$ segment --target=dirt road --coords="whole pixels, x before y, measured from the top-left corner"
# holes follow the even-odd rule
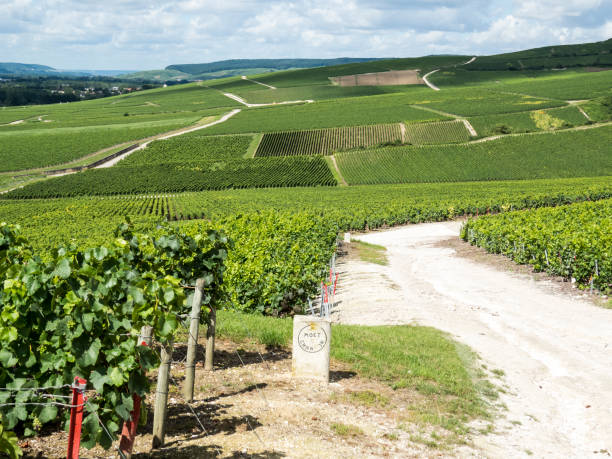
[[[505,374],[498,383],[506,388],[507,394],[500,394],[508,409],[496,424],[496,433],[474,439],[486,457],[500,458],[528,456],[558,458],[608,457],[612,452],[612,311],[599,307],[576,291],[554,281],[543,279],[536,280],[533,275],[508,271],[508,266],[500,267],[490,263],[492,256],[465,245],[458,238],[460,222],[445,222],[409,226],[352,237],[387,247],[389,266],[383,266],[356,261],[347,261],[341,283],[345,288],[340,292],[337,319],[342,322],[374,325],[412,323],[440,328],[476,350],[489,369],[502,370]],[[480,259],[465,254],[479,252]]]
[[[139,147],[100,165],[95,168],[108,168],[113,166],[126,157],[136,151],[146,148],[148,144],[155,140],[163,140],[210,127],[224,122],[241,111],[240,109],[235,109],[228,113],[227,113],[217,120],[212,122],[192,127],[185,128],[169,134],[155,137],[155,139],[142,143]]]

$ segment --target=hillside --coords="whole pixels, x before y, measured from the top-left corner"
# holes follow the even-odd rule
[[[259,74],[291,69],[321,67],[373,61],[377,58],[338,58],[334,59],[235,59],[196,64],[177,64],[168,66],[162,70],[151,70],[122,76],[128,79],[171,80],[201,80],[216,79],[234,76]]]
[[[509,53],[480,57],[474,62],[466,66],[466,70],[535,70],[591,66],[596,67],[612,67],[612,38],[605,41],[571,45],[560,45],[537,48]]]
[[[34,64],[12,63],[4,63],[0,62],[0,75],[47,75],[51,74],[55,75],[59,72],[55,69],[51,67],[43,65]]]

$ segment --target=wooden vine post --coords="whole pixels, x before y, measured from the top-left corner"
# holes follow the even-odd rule
[[[192,302],[192,308],[190,318],[190,329],[188,339],[187,357],[185,371],[185,383],[183,388],[185,401],[189,402],[193,401],[193,397],[195,380],[195,366],[197,354],[197,340],[199,332],[199,327],[201,307],[204,285],[204,279],[197,279]],[[208,356],[208,347],[207,354]]]
[[[156,392],[154,414],[152,447],[157,448],[164,445],[166,425],[168,392],[170,371],[172,356],[172,341],[165,346],[161,347],[161,363],[158,372],[157,387]]]
[[[209,321],[207,331],[207,340],[205,358],[205,370],[212,371],[213,369],[213,361],[215,342],[216,313],[214,306],[210,305]]]

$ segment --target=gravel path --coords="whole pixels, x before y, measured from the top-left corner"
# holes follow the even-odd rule
[[[100,165],[95,168],[108,168],[113,166],[126,157],[136,151],[146,148],[150,142],[157,140],[163,140],[199,130],[224,122],[241,111],[240,109],[235,109],[224,115],[219,119],[213,122],[181,130],[167,135],[161,136],[147,142],[141,144],[139,147]]]
[[[423,80],[427,86],[436,91],[439,91],[440,89],[432,83],[429,82],[427,78],[428,77],[433,74],[439,71],[441,69],[436,69],[432,71],[423,76]]]
[[[457,250],[483,251],[465,246],[458,239],[460,221],[406,226],[352,237],[387,247],[389,266],[383,266],[351,260],[344,265],[340,284],[342,288],[337,297],[340,303],[335,319],[341,322],[373,325],[416,323],[441,329],[476,350],[489,368],[503,370],[507,394],[500,394],[508,409],[496,423],[496,433],[474,439],[485,456],[494,458],[519,457],[576,458],[609,456],[612,452],[612,383],[609,375],[612,364],[612,310],[601,308],[563,284],[544,279],[534,280],[534,275],[520,274],[458,254]],[[495,257],[484,253],[483,257]]]
[[[315,101],[310,99],[306,100],[286,101],[280,102],[255,104],[249,103],[241,97],[237,95],[230,93],[222,93],[227,97],[236,101],[248,107],[263,107],[279,105],[295,104],[308,103],[312,103]]]

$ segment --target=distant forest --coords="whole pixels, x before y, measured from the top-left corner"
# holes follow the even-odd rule
[[[133,81],[127,81],[115,78],[97,77],[74,77],[70,78],[37,76],[33,77],[18,77],[11,75],[4,76],[0,75],[0,106],[15,106],[60,103],[101,98],[160,86],[160,84],[139,84]]]

